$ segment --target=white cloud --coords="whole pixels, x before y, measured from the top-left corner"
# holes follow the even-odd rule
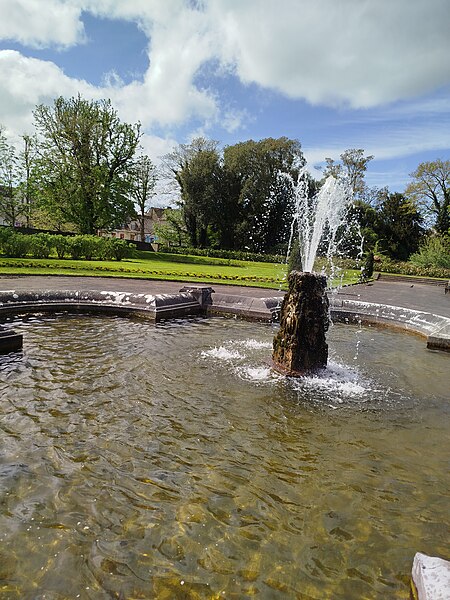
[[[87,10],[100,17],[122,18],[137,22],[149,37],[150,66],[146,76],[146,83],[158,115],[158,96],[165,94],[173,110],[162,111],[163,119],[178,121],[193,111],[214,112],[214,98],[195,87],[194,78],[200,67],[211,59],[218,58],[236,73],[242,81],[277,90],[293,99],[302,98],[314,104],[343,105],[354,107],[369,107],[423,94],[450,82],[450,72],[448,67],[450,7],[448,0],[433,0],[432,6],[425,1],[397,0],[275,0],[209,0],[196,9],[186,0],[166,0],[159,2],[139,0],[0,0],[0,38],[11,38],[27,44],[42,45],[72,45],[83,40],[82,10]],[[187,107],[181,107],[180,93]]]
[[[433,0],[432,4],[423,1],[397,0],[315,0],[311,2],[303,0],[268,0],[264,2],[229,0],[209,0],[209,15],[217,27],[222,59],[234,65],[238,75],[244,82],[254,82],[269,88],[276,89],[292,98],[303,98],[314,104],[344,104],[354,107],[368,107],[428,92],[450,81],[448,58],[450,51],[450,37],[447,32],[450,19],[450,3],[446,0]]]
[[[81,10],[77,3],[55,0],[0,0],[0,39],[14,40],[32,47],[42,47],[53,45],[64,47],[71,46],[84,40],[84,28],[80,16]]]
[[[306,99],[309,103],[354,108],[374,107],[423,95],[450,83],[450,37],[447,30],[450,17],[450,0],[433,0],[432,5],[424,0],[214,0],[196,3],[185,0],[45,0],[0,0],[0,39],[12,39],[30,46],[70,46],[85,41],[81,13],[87,11],[99,17],[125,19],[136,23],[147,34],[149,66],[143,79],[126,85],[111,71],[100,87],[66,76],[62,69],[52,63],[26,57],[17,52],[0,51],[0,122],[17,135],[29,129],[35,104],[52,101],[58,95],[71,96],[80,92],[87,98],[110,97],[123,119],[129,122],[140,120],[148,132],[156,125],[169,131],[194,119],[196,129],[203,131],[217,123],[229,132],[237,131],[249,117],[249,111],[235,102],[230,103],[215,89],[200,86],[198,76],[204,66],[219,63],[217,77],[233,74],[246,84],[253,83],[295,99]],[[395,140],[360,140],[369,153],[379,153],[386,157],[413,151],[419,145],[450,146],[443,129],[434,128],[427,131],[415,131]],[[437,111],[449,114],[448,100],[440,97],[439,104],[416,101],[415,108],[425,116]],[[315,163],[332,154],[321,148],[307,150]],[[411,104],[407,102],[391,112],[392,118],[406,117]],[[362,121],[380,118],[375,111],[362,110]],[[351,144],[345,143],[342,148],[335,149],[335,156]],[[411,143],[412,134],[423,135]],[[159,143],[166,144],[162,136]]]
[[[68,77],[54,63],[25,57],[17,51],[9,50],[0,51],[0,74],[1,88],[0,121],[12,136],[17,136],[31,131],[33,117],[32,112],[37,104],[48,104],[61,95],[69,97],[80,93],[86,97],[100,98],[101,96],[96,88],[81,80],[76,80]]]

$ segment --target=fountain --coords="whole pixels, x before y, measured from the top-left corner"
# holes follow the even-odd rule
[[[277,335],[286,373],[310,373],[310,377],[286,378],[266,366],[274,325],[226,319],[186,318],[187,308],[200,315],[220,304],[205,289],[185,289],[180,297],[112,292],[0,294],[4,314],[23,315],[31,305],[36,316],[15,319],[17,335],[27,334],[23,354],[10,354],[0,360],[0,411],[2,434],[0,465],[0,577],[5,598],[213,598],[223,597],[368,599],[405,597],[411,561],[417,546],[444,556],[448,550],[448,487],[441,459],[450,452],[448,433],[448,356],[424,352],[419,339],[369,327],[358,327],[359,353],[354,357],[354,331],[338,324],[330,330],[330,360],[326,371],[311,373],[327,365],[327,300],[324,275],[313,274],[314,252],[304,253],[302,273],[290,273],[290,293],[283,301],[282,332]],[[233,298],[234,314],[270,315],[275,303],[272,298]],[[176,299],[184,319],[162,321],[153,326],[115,316],[137,312],[159,321]],[[438,326],[424,314],[409,310],[408,323],[430,333]],[[70,301],[77,311],[108,312],[110,317],[66,314]],[[345,214],[333,206],[321,210],[322,230],[330,228],[326,214]],[[320,236],[312,226],[304,236],[318,249]],[[328,182],[323,188],[332,202],[331,188],[340,190],[338,183]],[[303,224],[300,194],[296,218]],[[231,305],[222,297],[224,312]]]
[[[326,277],[312,272],[319,245],[325,233],[327,234],[327,257],[331,259],[336,249],[336,235],[343,222],[352,197],[350,188],[343,182],[329,176],[320,191],[313,199],[309,198],[306,173],[303,169],[295,185],[290,178],[295,200],[295,210],[291,233],[291,248],[295,226],[298,230],[300,255],[304,272],[292,271],[288,279],[289,289],[282,302],[280,316],[280,330],[274,338],[272,357],[276,368],[291,376],[300,376],[327,366],[328,348],[325,337],[329,322],[329,305],[326,293]]]

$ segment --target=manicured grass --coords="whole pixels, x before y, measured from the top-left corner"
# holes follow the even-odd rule
[[[202,283],[217,283],[270,288],[274,289],[285,288],[286,265],[280,264],[242,261],[193,256],[146,252],[136,252],[133,258],[117,261],[93,261],[50,258],[46,259],[23,258],[17,259],[0,257],[0,274],[29,275],[58,275],[103,276],[182,281]],[[356,281],[360,271],[346,271],[343,283],[352,283]]]

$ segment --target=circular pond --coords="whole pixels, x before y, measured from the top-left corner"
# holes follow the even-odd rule
[[[320,377],[292,380],[276,375],[269,366],[274,326],[224,319],[192,320],[155,325],[113,317],[61,316],[15,319],[13,329],[24,334],[24,353],[0,357],[0,598],[42,599],[229,598],[374,599],[407,597],[410,568],[415,551],[444,556],[448,550],[449,493],[448,460],[450,445],[447,426],[450,409],[448,356],[425,351],[423,339],[382,330],[335,325],[329,332],[330,366]]]

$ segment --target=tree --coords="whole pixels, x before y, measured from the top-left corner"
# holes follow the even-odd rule
[[[131,196],[138,208],[138,218],[140,226],[140,233],[141,241],[145,242],[145,213],[150,209],[149,201],[155,194],[155,186],[158,178],[156,168],[148,156],[142,155],[135,160],[131,170]]]
[[[450,226],[450,160],[444,161],[440,159],[434,161],[421,163],[414,172],[409,175],[414,179],[407,187],[404,194],[413,201],[423,212],[425,219],[432,221],[437,232],[441,234],[448,233]]]
[[[175,182],[180,195],[179,205],[182,211],[185,226],[191,245],[205,247],[214,241],[224,247],[232,247],[227,241],[229,236],[225,233],[230,214],[224,205],[229,195],[228,183],[218,149],[218,142],[214,140],[209,140],[203,137],[197,137],[189,144],[181,144],[172,152],[163,158],[164,170],[167,178]]]
[[[365,196],[367,189],[364,179],[368,163],[375,157],[372,155],[364,156],[364,149],[347,149],[340,155],[341,163],[336,163],[332,158],[325,158],[326,166],[323,172],[324,177],[333,176],[337,178],[344,175],[347,179],[355,197],[361,199]]]
[[[292,189],[285,176],[290,175],[296,178],[300,167],[305,164],[299,141],[282,138],[276,139],[269,138],[258,142],[250,141],[226,147],[221,158],[218,149],[218,142],[197,137],[190,145],[182,144],[164,158],[165,171],[178,185],[186,227],[192,244],[201,246],[216,244],[223,248],[245,248],[253,250],[266,251],[281,243],[287,243],[293,209]]]
[[[23,201],[26,207],[26,222],[28,228],[30,225],[30,220],[32,212],[33,187],[32,174],[33,166],[36,155],[36,138],[26,135],[22,135],[23,144],[23,148],[19,155],[19,162],[22,173],[20,188]]]
[[[19,217],[26,215],[26,207],[19,192],[20,176],[18,159],[15,150],[14,146],[9,144],[1,126],[0,129],[0,215],[8,225],[14,227],[17,223]]]
[[[400,193],[390,193],[386,190],[381,192],[378,208],[377,232],[381,249],[386,251],[391,258],[399,260],[407,260],[411,254],[418,250],[421,239],[424,234],[424,230],[422,226],[422,218],[414,203]]]
[[[216,150],[199,150],[181,171],[179,177],[181,184],[184,216],[191,242],[195,246],[205,247],[209,245],[208,232],[208,227],[213,226],[217,223],[218,211],[217,201],[221,193],[221,183],[222,177],[220,159]]]
[[[176,182],[181,198],[179,204],[181,208],[186,229],[191,245],[204,247],[210,244],[210,235],[222,218],[222,212],[220,208],[220,199],[223,193],[222,180],[222,167],[218,149],[218,142],[201,137],[197,137],[189,144],[180,144],[173,152],[166,155],[163,160],[166,177]]]
[[[236,219],[235,229],[239,247],[244,247],[254,251],[268,251],[281,244],[287,244],[294,209],[292,189],[287,177],[297,178],[299,170],[305,162],[299,141],[282,137],[277,139],[269,138],[256,142],[251,140],[226,147],[224,151],[224,169],[227,174],[230,193],[236,206],[231,213]]]
[[[183,215],[181,209],[167,208],[164,212],[165,222],[161,223],[155,223],[154,228],[156,236],[156,241],[169,246],[186,246],[189,240],[187,232],[185,227]]]
[[[121,122],[109,100],[88,101],[78,97],[69,99],[61,97],[55,100],[53,108],[40,104],[34,112],[36,130],[40,134],[36,175],[38,180],[40,199],[44,206],[64,220],[74,223],[81,233],[94,233],[100,228],[114,228],[128,220],[135,212],[130,193],[131,185],[131,168],[140,137],[140,124],[131,125]]]

